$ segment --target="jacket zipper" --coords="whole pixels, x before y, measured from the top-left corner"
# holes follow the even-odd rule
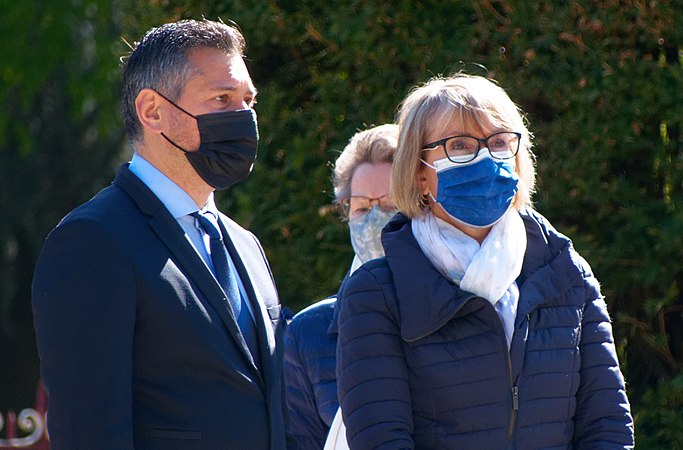
[[[517,412],[519,408],[519,404],[518,387],[515,385],[513,385],[511,390],[512,394],[512,400],[513,406],[510,419],[508,434],[508,449],[515,449],[514,439],[514,435],[516,424],[516,420]]]
[[[510,450],[515,448],[513,437],[515,428],[517,411],[519,408],[519,395],[518,388],[514,383],[512,379],[512,363],[505,333],[503,331],[503,343],[506,353],[508,373],[508,377],[511,388],[512,400],[512,408],[507,439],[507,446]],[[414,342],[424,338],[443,326],[447,322],[456,314],[459,309],[452,314],[446,317],[435,327],[427,333],[418,337],[411,339],[403,339],[407,342]],[[500,322],[501,328],[505,329],[502,320],[498,315],[497,311],[494,311]],[[463,305],[468,301],[478,296],[472,295],[463,301]],[[530,318],[528,313],[526,316],[528,322],[530,323]]]
[[[512,404],[512,409],[509,423],[508,434],[507,439],[508,443],[507,447],[510,449],[515,449],[514,439],[514,435],[516,424],[516,420],[517,412],[519,408],[519,391],[518,387],[514,382],[512,378],[511,358],[508,350],[507,357],[509,380],[511,386]]]
[[[511,355],[509,350],[507,353],[507,359],[509,379],[511,388],[512,404],[512,408],[508,431],[507,442],[508,442],[507,449],[515,449],[515,443],[514,439],[517,416],[517,412],[519,409],[519,389],[513,380]],[[527,325],[526,330],[527,337],[530,330],[530,315],[526,314]]]

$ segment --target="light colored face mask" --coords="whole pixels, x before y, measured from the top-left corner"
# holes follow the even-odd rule
[[[381,232],[383,228],[396,213],[396,210],[385,211],[377,206],[373,206],[368,213],[355,218],[349,221],[350,237],[352,246],[358,258],[364,263],[370,260],[384,256],[384,250],[381,243]]]

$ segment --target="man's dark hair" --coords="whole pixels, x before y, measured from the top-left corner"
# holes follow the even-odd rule
[[[195,75],[194,69],[189,63],[188,57],[191,51],[198,48],[215,48],[233,54],[244,56],[245,42],[241,33],[236,27],[220,22],[203,19],[201,20],[185,20],[166,24],[149,30],[128,56],[121,58],[123,66],[123,83],[122,102],[125,126],[131,146],[135,147],[142,137],[142,127],[137,116],[135,104],[136,99],[141,90],[147,88],[156,90],[168,98],[174,101],[181,96],[186,82]]]

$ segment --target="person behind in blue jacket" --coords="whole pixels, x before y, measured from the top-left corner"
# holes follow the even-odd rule
[[[624,381],[617,358],[608,311],[598,283],[586,261],[574,250],[571,242],[530,206],[535,177],[530,136],[521,112],[498,84],[482,77],[461,74],[434,79],[412,90],[399,108],[400,135],[392,171],[392,194],[400,212],[383,228],[382,241],[386,257],[367,262],[347,279],[340,290],[337,363],[338,391],[350,449],[621,449],[634,447],[633,424]]]
[[[335,368],[336,364],[335,354],[337,337],[336,318],[336,297],[331,297],[312,305],[298,313],[289,325],[285,335],[284,369],[285,373],[286,402],[289,413],[289,422],[287,428],[289,445],[301,449],[321,449],[338,408]],[[398,126],[394,124],[385,124],[358,133],[353,136],[335,163],[333,178],[335,201],[341,206],[342,218],[348,220],[351,241],[355,254],[350,273],[365,262],[384,255],[380,240],[381,229],[396,212],[390,189],[391,167],[398,140]]]

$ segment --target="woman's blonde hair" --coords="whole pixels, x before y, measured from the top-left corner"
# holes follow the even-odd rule
[[[513,204],[518,209],[531,205],[531,197],[534,193],[535,181],[535,168],[531,150],[533,137],[527,128],[521,111],[512,101],[503,89],[493,81],[483,77],[463,74],[458,74],[450,77],[438,77],[414,88],[401,104],[398,111],[399,139],[392,170],[392,195],[399,210],[411,218],[424,214],[426,210],[426,203],[420,187],[419,176],[421,168],[421,155],[428,133],[435,129],[444,129],[454,120],[459,122],[464,130],[481,133],[499,129],[522,133],[515,170],[519,178],[518,190]]]
[[[351,181],[357,167],[364,163],[376,164],[381,163],[392,163],[397,146],[399,130],[396,124],[384,124],[355,134],[350,140],[334,164],[333,181],[335,201],[339,202],[351,194]]]

